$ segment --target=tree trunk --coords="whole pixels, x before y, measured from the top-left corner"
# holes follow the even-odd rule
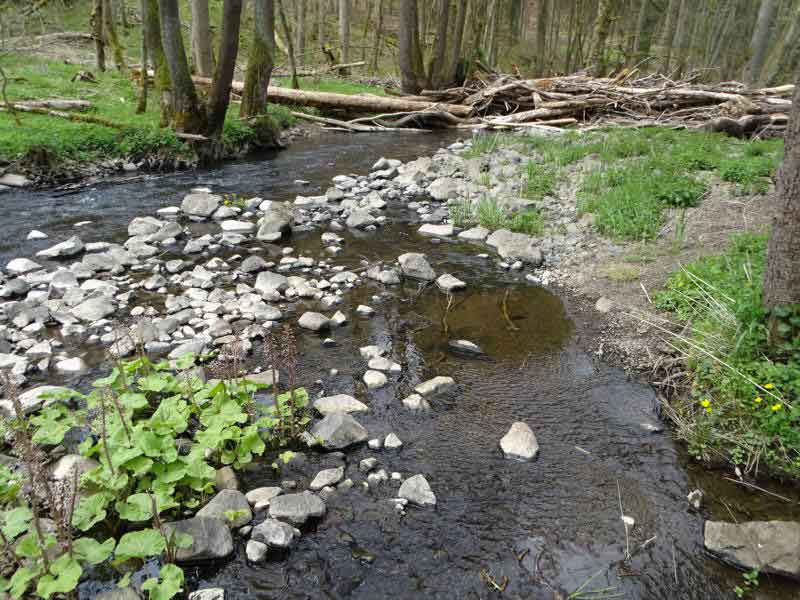
[[[446,77],[447,65],[446,59],[447,55],[447,46],[449,11],[449,0],[439,0],[436,33],[433,51],[430,58],[428,73],[433,89],[437,89],[441,88]]]
[[[457,0],[457,8],[455,24],[453,31],[452,43],[450,46],[450,54],[447,61],[448,65],[445,80],[445,84],[460,84],[459,69],[462,59],[462,50],[465,27],[466,17],[469,7],[469,0]]]
[[[116,31],[114,21],[112,8],[110,0],[102,0],[103,4],[103,8],[102,12],[103,20],[104,37],[111,49],[115,65],[118,71],[125,72],[126,68],[123,48],[119,41]]]
[[[664,28],[662,33],[661,44],[663,48],[663,54],[662,69],[665,74],[669,71],[672,55],[673,45],[681,0],[669,0]]]
[[[401,75],[401,90],[407,93],[416,94],[424,87],[424,78],[421,53],[419,45],[417,5],[417,0],[400,0],[400,23],[398,37],[398,44],[399,64]]]
[[[140,93],[138,99],[136,111],[137,114],[142,114],[146,112],[147,108],[148,82],[147,72],[148,68],[148,62],[147,27],[148,25],[146,17],[147,9],[147,0],[140,0],[140,9],[142,17],[141,48],[141,62],[142,68],[140,86]]]
[[[169,71],[172,93],[171,119],[174,129],[179,132],[200,133],[205,129],[206,116],[198,100],[197,94],[189,70],[188,62],[183,42],[180,16],[178,6],[178,0],[159,0],[161,36],[166,65]]]
[[[299,61],[302,65],[306,44],[306,0],[295,0],[296,17],[295,20],[295,40],[294,44],[295,58],[300,57]]]
[[[600,76],[605,75],[606,65],[606,44],[613,18],[614,18],[615,0],[600,0],[599,9],[593,27],[593,39],[592,50],[590,56],[590,67],[593,73]]]
[[[105,63],[105,47],[103,31],[103,0],[93,0],[93,7],[90,22],[91,31],[94,39],[95,47],[96,67],[98,71],[103,72],[106,70]]]
[[[758,82],[765,62],[771,37],[770,35],[777,5],[776,0],[762,0],[755,29],[751,41],[751,57],[748,63],[744,79],[746,83],[753,85]]]
[[[549,0],[538,0],[538,10],[536,18],[536,56],[535,60],[536,70],[536,75],[541,77],[545,75],[546,69],[546,38],[547,32]]]
[[[251,48],[246,72],[240,112],[241,117],[246,118],[266,114],[268,99],[268,89],[274,62],[274,53],[275,43],[274,32],[275,20],[273,0],[254,0],[254,28],[253,43]]]
[[[675,36],[674,49],[677,55],[677,60],[675,70],[679,76],[685,73],[688,59],[689,45],[689,16],[690,9],[688,0],[681,0],[678,19]]]
[[[230,91],[238,54],[242,6],[243,0],[224,0],[220,39],[219,58],[215,71],[209,99],[208,119],[206,132],[208,136],[219,140],[221,136],[230,98]]]
[[[339,0],[339,38],[341,49],[341,55],[340,60],[342,64],[350,63],[350,30],[351,8],[351,0]],[[342,69],[339,74],[345,77],[349,75],[349,69]]]
[[[172,104],[171,81],[161,39],[160,22],[158,0],[145,0],[146,11],[143,15],[144,29],[147,39],[146,43],[148,50],[149,58],[154,70],[154,87],[160,108],[160,127],[167,127],[172,119]]]
[[[210,26],[209,7],[208,0],[191,0],[191,9],[192,21],[191,34],[192,52],[195,69],[197,74],[206,77],[211,76],[214,69]],[[219,42],[224,45],[224,39]]]
[[[800,304],[800,223],[800,83],[799,81],[794,94],[791,116],[785,138],[785,155],[777,176],[777,210],[774,215],[768,248],[766,268],[764,278],[764,307],[769,310],[780,307]],[[776,321],[773,314],[770,327],[773,342],[779,342],[783,337],[775,326]]]
[[[491,0],[488,9],[488,14],[485,25],[482,47],[485,53],[485,58],[489,67],[493,67],[496,58],[495,54],[496,42],[497,24],[498,0]]]
[[[318,45],[321,49],[325,47],[326,43],[326,0],[317,0],[317,16],[318,38]]]
[[[297,75],[297,68],[294,47],[292,39],[292,35],[284,9],[281,0],[275,0],[277,4],[278,13],[286,43],[287,53],[290,65],[291,81],[292,89],[300,89],[299,82]]]
[[[381,50],[384,22],[384,0],[378,0],[376,26],[375,31],[373,53],[370,70],[372,74],[376,74],[378,71],[378,66]]]
[[[637,20],[636,32],[634,42],[634,59],[636,63],[640,63],[649,57],[653,40],[654,30],[659,17],[659,12],[653,9],[652,0],[642,0],[642,2]]]

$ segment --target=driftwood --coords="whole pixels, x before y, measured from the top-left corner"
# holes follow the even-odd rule
[[[49,108],[59,110],[73,110],[84,111],[92,108],[92,102],[81,100],[49,99],[51,100],[40,100],[18,101],[13,104],[17,107],[38,108]]]
[[[343,69],[364,66],[366,61],[358,61],[356,62],[337,64],[314,70],[304,69],[306,70],[298,70],[296,74],[299,77],[316,77]],[[273,76],[280,77],[289,77],[291,74],[284,71],[277,71],[273,71]]]

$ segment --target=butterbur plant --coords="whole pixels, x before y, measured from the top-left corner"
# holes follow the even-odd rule
[[[159,575],[144,582],[142,588],[151,600],[169,600],[183,588],[183,572],[174,563],[177,551],[192,544],[192,539],[169,528],[167,522],[197,508],[214,492],[216,468],[226,464],[238,469],[263,454],[267,447],[278,447],[291,440],[308,420],[297,416],[308,403],[304,389],[295,387],[295,367],[288,369],[289,391],[277,394],[276,406],[258,409],[253,400],[256,392],[264,386],[240,377],[241,362],[234,360],[232,379],[203,381],[194,371],[195,359],[189,354],[171,364],[166,361],[155,363],[142,356],[129,361],[117,361],[109,375],[95,381],[89,394],[65,390],[43,398],[47,406],[26,416],[12,382],[5,379],[6,396],[12,400],[16,416],[7,424],[14,437],[14,448],[21,459],[28,479],[20,481],[11,469],[0,467],[0,554],[4,571],[0,569],[0,590],[15,598],[33,596],[42,598],[73,593],[88,566],[106,562],[113,566],[138,566],[154,556],[163,562]],[[64,443],[68,431],[78,428],[84,441],[77,448],[82,457],[96,461],[96,466],[59,482],[51,481],[46,459],[48,450]],[[292,337],[288,336],[290,347],[280,346],[281,364],[288,365],[297,361]],[[119,584],[130,583],[126,576]]]

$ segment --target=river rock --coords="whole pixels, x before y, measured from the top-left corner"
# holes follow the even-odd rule
[[[371,370],[367,370],[363,377],[363,382],[367,385],[368,389],[378,389],[383,387],[387,384],[388,380],[385,374],[379,371]]]
[[[252,505],[254,510],[258,511],[268,507],[272,499],[284,493],[281,487],[261,487],[250,491],[245,496],[248,502]]]
[[[483,241],[489,236],[491,232],[486,228],[479,226],[460,232],[457,237],[460,239],[467,241]]]
[[[598,312],[605,313],[609,313],[612,309],[614,305],[613,301],[608,298],[604,296],[598,299],[595,304],[595,308]]]
[[[401,365],[385,357],[377,357],[369,360],[368,364],[369,370],[382,371],[386,371],[394,373],[400,373],[402,369]]]
[[[398,260],[400,264],[403,275],[410,278],[426,281],[431,281],[436,278],[436,274],[428,262],[424,254],[418,253],[406,253],[399,256]]]
[[[507,433],[500,441],[500,446],[506,458],[514,458],[526,461],[532,460],[538,455],[539,449],[538,443],[534,433],[526,423],[522,422],[514,422]]]
[[[221,588],[205,588],[207,589],[198,590],[189,594],[188,599],[191,600],[225,600],[225,590]]]
[[[265,521],[254,527],[251,533],[251,540],[264,544],[270,547],[285,549],[290,547],[301,535],[300,531],[294,527],[273,518],[268,518]],[[323,507],[322,514],[313,516],[322,516],[324,513],[324,502]]]
[[[94,322],[113,314],[116,310],[114,303],[108,298],[104,296],[97,296],[86,300],[72,308],[70,312],[78,319],[85,322]]]
[[[454,390],[456,386],[454,379],[446,376],[438,376],[417,385],[414,389],[416,393],[427,398],[436,396],[448,393]]]
[[[394,432],[388,434],[384,440],[384,448],[391,450],[398,449],[402,447],[403,443],[400,439]]]
[[[276,203],[272,202],[259,223],[259,228],[256,235],[256,239],[269,242],[275,242],[290,234],[292,230],[293,219],[291,207],[284,203]]]
[[[466,283],[449,274],[443,274],[437,278],[436,283],[440,289],[446,292],[452,292],[466,288]]]
[[[189,563],[226,558],[233,553],[234,548],[232,535],[226,523],[222,519],[197,516],[193,518],[180,521],[165,523],[168,536],[173,530],[183,534],[187,534],[192,537],[192,545],[187,548],[177,548],[176,553],[176,563]]]
[[[55,401],[51,398],[46,397],[69,392],[68,388],[58,386],[42,385],[31,389],[19,395],[19,400],[25,414],[30,414]]]
[[[264,295],[269,295],[275,292],[284,292],[289,286],[288,278],[278,273],[267,271],[263,271],[258,274],[256,281],[254,285],[254,289]]]
[[[303,525],[310,518],[319,518],[325,515],[326,509],[324,501],[317,496],[309,492],[303,493],[288,494],[275,497],[270,503],[269,514],[272,519],[284,520],[295,525]]]
[[[436,179],[428,186],[427,191],[434,200],[443,201],[457,197],[458,187],[458,183],[455,179],[446,177],[441,177]]]
[[[86,473],[100,466],[99,462],[93,459],[74,454],[67,454],[59,459],[50,468],[49,478],[55,481],[64,481],[71,482],[76,472],[78,480]]]
[[[343,479],[344,475],[344,466],[334,468],[326,469],[319,472],[312,481],[308,488],[313,491],[318,491],[328,486],[333,486]]]
[[[148,236],[159,231],[164,224],[163,222],[153,217],[147,216],[145,217],[135,217],[130,223],[128,227],[128,236]]]
[[[460,340],[450,340],[448,343],[449,348],[460,353],[474,355],[479,355],[483,354],[482,348],[476,344],[468,340],[458,339]]]
[[[265,559],[269,547],[264,543],[251,539],[246,543],[246,555],[249,562],[258,563]]]
[[[0,177],[0,185],[4,186],[21,188],[30,186],[33,182],[23,175],[11,173],[7,173]]]
[[[351,396],[344,394],[338,394],[336,395],[323,397],[314,401],[313,405],[316,411],[325,416],[332,413],[339,412],[347,413],[358,412],[365,412],[369,410],[368,406]]]
[[[221,230],[225,232],[242,233],[250,233],[255,230],[255,226],[253,223],[245,221],[229,220],[225,220],[220,223]]]
[[[78,357],[67,358],[56,363],[55,367],[56,371],[66,374],[73,374],[86,372],[88,370],[88,366],[82,358]]]
[[[368,436],[367,430],[351,416],[347,413],[335,412],[326,416],[312,428],[312,434],[315,439],[320,439],[323,447],[329,450],[341,450],[355,444],[361,443],[367,440]]]
[[[205,192],[193,192],[184,197],[181,205],[181,209],[183,213],[191,217],[207,219],[219,208],[222,198],[217,195]]]
[[[432,224],[425,224],[420,227],[418,231],[420,235],[435,237],[445,237],[452,236],[454,232],[453,226],[449,224],[438,225]]]
[[[800,578],[800,523],[785,521],[757,521],[738,523],[730,523],[715,521],[705,521],[704,542],[705,548],[725,561],[746,569],[751,569],[793,577]]]
[[[425,477],[421,474],[417,474],[405,480],[402,484],[398,493],[399,497],[405,499],[414,504],[421,506],[435,506],[437,502],[435,494],[433,493],[429,484]]]
[[[421,395],[417,394],[412,394],[402,400],[403,405],[410,410],[426,410],[430,409],[430,404]]]
[[[268,263],[258,256],[253,255],[246,258],[241,264],[239,270],[245,273],[255,273],[266,270],[268,267]]]
[[[39,240],[48,239],[48,235],[38,230],[31,230],[27,236],[26,240]]]
[[[312,331],[318,331],[331,328],[329,319],[320,313],[314,312],[305,312],[298,321],[298,325],[302,328],[311,330]]]
[[[236,473],[232,467],[228,466],[224,466],[217,469],[215,473],[215,485],[218,490],[239,490],[239,482]]]
[[[197,517],[205,517],[221,519],[231,528],[237,528],[245,525],[252,520],[252,513],[247,499],[244,494],[236,490],[226,489],[219,492],[201,509],[197,513]],[[232,520],[224,513],[231,512],[241,513]]]
[[[376,221],[375,217],[367,210],[359,209],[352,210],[346,221],[346,226],[350,228],[362,229],[374,224]]]
[[[6,271],[11,274],[18,275],[22,275],[42,268],[42,266],[32,260],[25,258],[17,258],[11,260],[6,266]]]
[[[501,229],[492,233],[486,240],[487,244],[497,249],[498,254],[505,259],[518,259],[533,266],[538,266],[542,264],[543,260],[543,256],[537,245],[536,240],[527,235],[519,233],[515,233],[505,229]]]

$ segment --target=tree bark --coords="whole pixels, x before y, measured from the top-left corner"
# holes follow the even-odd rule
[[[764,278],[764,307],[769,310],[780,307],[800,304],[800,224],[800,84],[795,87],[792,110],[785,139],[785,155],[777,176],[777,210],[773,219],[772,230],[768,247],[766,268]],[[775,333],[775,318],[771,324],[771,333]]]
[[[213,73],[214,68],[210,26],[209,7],[208,0],[191,0],[191,7],[192,23],[191,32],[192,52],[196,74],[207,77]],[[220,43],[224,44],[226,40],[221,40]]]
[[[593,30],[593,39],[592,50],[590,56],[590,63],[592,72],[600,76],[604,75],[606,68],[606,44],[614,15],[615,7],[615,0],[600,0],[597,16],[594,23]]]
[[[671,61],[676,28],[681,0],[669,0],[664,28],[662,33],[661,44],[663,48],[663,54],[662,69],[666,74],[669,70]]]
[[[230,91],[238,54],[242,6],[243,0],[225,0],[223,4],[223,10],[220,40],[219,57],[214,76],[209,99],[208,119],[206,132],[208,136],[217,139],[221,136],[230,98]]]
[[[286,43],[286,49],[290,65],[291,81],[292,89],[300,89],[297,73],[297,68],[294,47],[292,39],[292,35],[284,9],[281,0],[275,0],[277,4],[278,13]]]
[[[317,15],[318,37],[318,45],[320,48],[324,48],[326,44],[326,0],[317,0]]]
[[[339,0],[339,38],[341,49],[340,63],[350,63],[350,30],[351,8],[351,0]],[[342,69],[341,75],[345,76],[349,75],[349,70]]]
[[[181,33],[181,23],[177,0],[159,0],[161,36],[166,65],[169,71],[172,91],[171,119],[174,129],[179,132],[194,133],[201,133],[205,128],[206,116],[198,100],[197,94],[190,73],[186,54]]]
[[[142,71],[140,84],[140,91],[137,104],[136,113],[141,114],[145,113],[147,109],[148,83],[147,71],[148,69],[148,62],[147,27],[148,25],[146,17],[147,9],[147,0],[140,0],[140,9],[142,17],[141,46],[141,59]]]
[[[115,65],[118,71],[125,72],[126,68],[123,48],[119,41],[114,23],[113,12],[110,0],[102,0],[103,4],[102,16],[103,20],[104,38],[111,49]]]
[[[450,4],[449,0],[439,0],[436,34],[433,51],[430,59],[428,72],[433,89],[439,89],[445,82],[447,70],[447,64],[446,60],[447,52],[447,45],[449,14]]]
[[[147,38],[146,42],[149,58],[154,70],[154,87],[160,108],[160,127],[166,127],[172,119],[172,104],[171,81],[162,43],[161,36],[158,0],[145,0],[146,11],[143,15],[144,31]]]
[[[378,64],[381,52],[381,50],[384,22],[384,0],[378,0],[377,13],[373,52],[371,66],[370,70],[372,74],[376,74],[378,70]]]
[[[549,7],[549,0],[538,0],[538,10],[536,18],[536,56],[535,63],[537,76],[544,76],[546,71],[546,42]]]
[[[642,2],[637,20],[636,34],[634,40],[634,59],[638,64],[648,58],[650,54],[652,45],[655,27],[659,17],[659,12],[653,9],[652,0],[642,0]]]
[[[678,19],[676,27],[674,49],[677,54],[677,60],[675,70],[678,75],[685,73],[688,59],[689,45],[689,0],[681,0]]]
[[[459,75],[459,69],[462,59],[462,50],[466,19],[466,17],[469,7],[469,0],[457,0],[457,9],[452,41],[450,45],[450,53],[447,61],[448,65],[445,80],[445,84],[460,84]]]
[[[300,57],[301,65],[303,60],[302,58],[305,52],[306,42],[306,0],[295,0],[296,17],[295,20],[295,39],[294,44],[295,58]]]
[[[421,51],[419,45],[417,0],[400,0],[400,23],[398,37],[399,64],[401,73],[401,90],[407,93],[415,94],[425,87]]]
[[[245,78],[240,115],[245,118],[265,114],[267,109],[269,83],[274,65],[274,54],[275,44],[274,29],[275,25],[274,4],[273,0],[254,0],[254,29],[253,42],[249,57]]]
[[[106,71],[105,60],[105,47],[103,31],[103,0],[93,0],[93,7],[90,22],[90,26],[95,45],[96,68],[101,72]]]

